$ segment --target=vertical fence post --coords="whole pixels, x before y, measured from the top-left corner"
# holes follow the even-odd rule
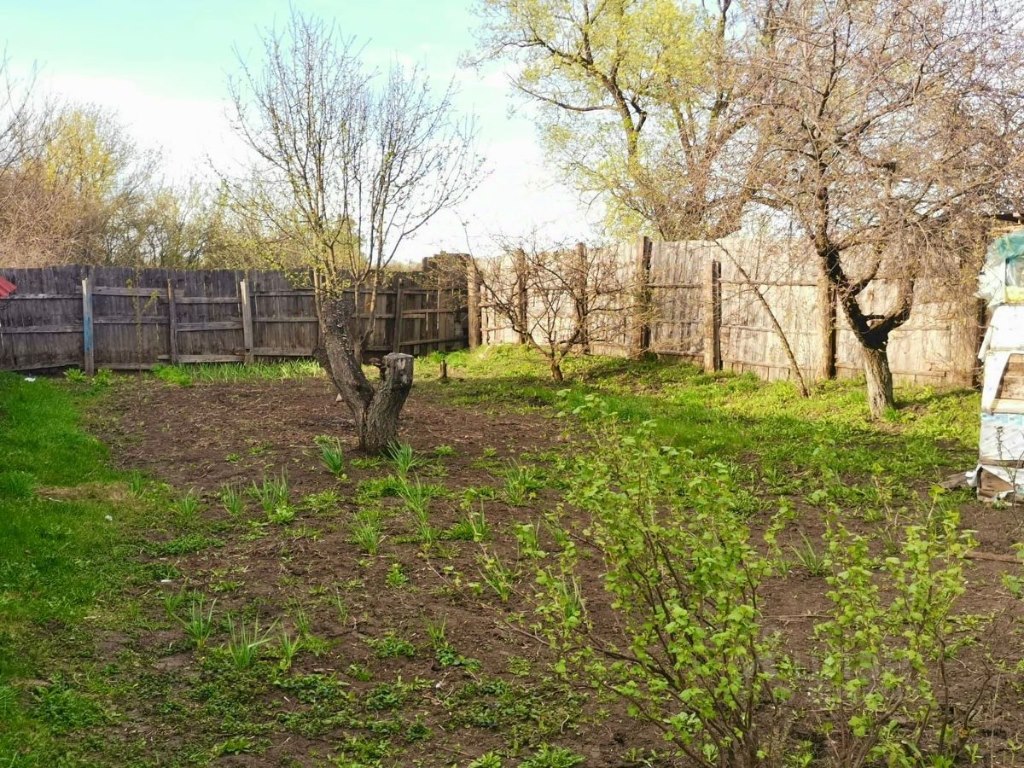
[[[578,242],[575,247],[576,262],[575,266],[576,272],[572,277],[572,281],[574,297],[574,310],[576,323],[580,330],[580,347],[583,354],[587,355],[591,354],[590,327],[590,292],[592,287],[589,283],[590,274],[587,247],[584,242]]]
[[[634,304],[632,338],[630,342],[630,357],[642,357],[651,347],[651,314],[652,310],[651,267],[653,244],[649,237],[641,237],[636,246],[635,267]]]
[[[525,251],[520,248],[515,252],[516,298],[516,316],[519,327],[518,340],[520,344],[528,344],[530,340],[529,327],[529,300],[527,284],[527,259]]]
[[[836,289],[823,268],[819,275],[818,293],[819,313],[819,321],[821,344],[820,352],[821,358],[816,378],[820,380],[831,380],[836,378],[837,351],[837,296]]]
[[[173,280],[168,280],[167,283],[169,348],[170,362],[177,365],[179,358],[177,340],[178,331],[177,326],[178,323],[175,290]]]
[[[395,302],[394,325],[392,351],[396,353],[401,352],[402,332],[403,278],[396,275],[394,279]],[[426,322],[423,326],[426,327]]]
[[[470,349],[475,349],[482,344],[482,310],[480,304],[480,281],[475,262],[471,256],[467,261],[467,302],[468,324],[468,344]]]
[[[436,333],[433,337],[439,340],[447,339],[447,334],[442,332],[443,325],[442,320],[442,290],[439,286],[436,291],[436,300],[435,327]],[[437,351],[442,351],[442,343],[438,341],[436,348]]]
[[[82,280],[83,320],[83,367],[86,374],[92,376],[95,372],[94,322],[93,311],[93,297],[91,279],[87,277]]]
[[[252,311],[249,288],[247,278],[243,278],[239,284],[239,297],[243,329],[243,341],[245,353],[245,364],[252,364],[254,360],[254,340]]]
[[[706,261],[705,268],[703,291],[704,329],[704,371],[721,371],[723,366],[721,347],[722,306],[721,281],[721,265],[718,260],[713,258]]]

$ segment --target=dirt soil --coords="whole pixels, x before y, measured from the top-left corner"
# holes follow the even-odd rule
[[[118,389],[96,422],[117,463],[168,483],[182,494],[194,489],[204,498],[204,515],[221,545],[178,556],[151,556],[155,564],[173,567],[175,577],[157,590],[192,589],[217,597],[217,611],[259,615],[262,625],[293,626],[299,609],[328,646],[321,654],[300,653],[290,674],[334,676],[363,701],[384,681],[422,681],[399,715],[426,725],[432,735],[421,741],[391,739],[400,745],[384,765],[462,766],[489,749],[528,753],[541,741],[567,745],[586,758],[585,766],[663,765],[652,754],[664,745],[658,733],[627,718],[619,705],[595,700],[577,707],[574,690],[548,677],[549,653],[524,623],[516,627],[508,618],[530,613],[528,576],[505,604],[485,589],[466,588],[480,579],[480,544],[445,540],[428,556],[415,538],[414,527],[398,499],[385,497],[385,537],[379,555],[369,557],[352,543],[350,520],[361,508],[356,492],[361,482],[386,476],[392,468],[347,465],[348,481],[338,482],[321,466],[313,439],[320,435],[340,436],[350,459],[356,456],[352,421],[325,381],[310,379],[175,387],[143,379]],[[422,472],[422,482],[443,484],[449,493],[432,501],[431,517],[434,527],[445,530],[466,517],[465,489],[501,488],[506,462],[522,460],[545,466],[544,452],[584,450],[583,443],[563,436],[565,424],[541,414],[509,408],[453,405],[439,383],[415,389],[402,415],[401,434],[419,455],[430,455],[443,445],[452,448]],[[1010,612],[981,638],[978,652],[968,653],[951,686],[957,701],[970,702],[993,683],[994,660],[1015,665],[1021,645],[1009,619],[1020,618],[1019,602],[1009,598],[1001,576],[1016,566],[1001,561],[1020,537],[1021,520],[1011,512],[966,503],[963,523],[979,532],[980,550],[997,558],[972,560],[967,605],[973,613]],[[303,706],[272,686],[261,690],[263,720],[254,741],[258,748],[226,759],[228,765],[314,765],[362,732],[344,724],[303,731],[281,725]],[[797,569],[764,585],[763,608],[768,628],[781,632],[787,648],[799,658],[812,646],[811,624],[827,608],[824,579]],[[172,627],[122,641],[142,658],[148,673],[163,678],[176,701],[195,702],[188,689],[208,683],[210,675]],[[240,525],[220,507],[216,494],[227,484],[242,487],[285,472],[300,516],[287,527]],[[557,504],[557,496],[543,490],[530,506],[514,507],[497,497],[484,502],[493,552],[509,563],[517,558],[513,524],[534,521]],[[1019,694],[1009,691],[983,706],[977,719],[987,737],[989,765],[1004,764],[1008,743],[1024,726]],[[139,708],[134,729],[158,749],[176,749],[181,738],[153,704]],[[483,678],[503,681],[543,711],[508,714],[490,692],[486,701],[471,699]],[[455,650],[480,662],[479,670],[439,665],[431,650],[427,626],[442,623]],[[798,531],[817,541],[822,529],[819,511],[801,508],[783,547],[799,546]],[[370,645],[393,633],[415,644],[415,657],[380,659]],[[203,717],[195,721],[214,742],[246,729]],[[299,500],[327,489],[339,494],[335,509],[306,511]],[[397,569],[408,577],[408,585],[388,587],[388,572]],[[494,724],[465,712],[490,706]],[[370,681],[352,678],[353,664],[371,670]],[[260,518],[260,509],[250,499],[247,517]],[[591,588],[599,583],[599,569],[593,563]],[[599,606],[597,621],[613,621]],[[155,540],[172,536],[155,530]]]
[[[379,555],[371,557],[352,544],[350,525],[361,504],[356,497],[361,482],[393,473],[391,466],[360,467],[351,417],[325,381],[310,379],[175,387],[143,378],[117,389],[93,424],[111,448],[113,463],[170,484],[179,495],[193,490],[202,497],[204,522],[221,545],[184,555],[146,555],[156,569],[172,568],[171,582],[140,590],[147,599],[185,588],[216,597],[218,614],[258,615],[261,626],[293,627],[299,610],[328,647],[318,654],[300,652],[289,674],[337,678],[363,702],[382,682],[403,681],[415,689],[398,716],[427,725],[432,736],[420,742],[391,738],[401,748],[382,765],[463,766],[490,749],[529,755],[540,743],[563,744],[586,758],[585,766],[658,765],[637,761],[665,744],[657,731],[628,719],[620,705],[591,698],[550,676],[548,648],[524,624],[513,627],[508,618],[531,614],[527,600],[533,578],[525,577],[507,603],[479,586],[481,545],[471,541],[445,540],[427,557],[398,498],[383,497],[385,534]],[[508,462],[544,463],[544,451],[576,449],[563,435],[565,424],[553,418],[500,407],[452,406],[436,386],[415,389],[402,414],[401,435],[421,457],[444,452],[418,473],[422,483],[443,484],[447,496],[432,500],[431,524],[441,531],[466,518],[468,509],[483,509],[493,534],[488,548],[506,563],[517,558],[514,523],[535,521],[557,501],[545,491],[527,507],[514,507],[495,497],[467,506],[461,495],[467,489],[500,489]],[[190,728],[217,742],[241,733],[258,732],[256,752],[222,759],[237,765],[318,765],[348,740],[365,737],[365,729],[331,725],[329,719],[304,734],[280,725],[289,710],[302,707],[272,687],[264,689],[261,728],[216,726],[194,707],[195,690],[210,682],[210,673],[181,639],[181,630],[171,625],[125,642],[182,706],[192,709]],[[284,472],[299,515],[289,526],[240,526],[220,506],[218,494],[226,484],[244,488]],[[135,713],[131,733],[143,736],[155,751],[183,749],[175,724],[153,701]],[[314,440],[321,435],[340,436],[348,459],[346,481],[338,482],[321,465]],[[455,651],[479,662],[479,667],[441,666],[432,652],[427,627],[442,624]],[[378,658],[370,644],[394,634],[415,645],[415,658]],[[328,490],[338,493],[336,508],[318,512],[304,511],[301,499]],[[388,571],[398,568],[409,580],[400,588],[387,587]],[[371,680],[353,679],[352,665],[368,668]],[[259,520],[263,511],[249,498],[247,517]],[[157,530],[151,535],[158,544],[175,534]]]

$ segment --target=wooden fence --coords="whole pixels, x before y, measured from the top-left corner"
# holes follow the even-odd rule
[[[636,295],[642,292],[649,307],[642,321],[623,311],[612,319],[619,325],[593,345],[594,351],[620,356],[644,351],[694,361],[709,370],[749,371],[769,380],[794,377],[781,336],[789,342],[803,375],[809,379],[823,378],[831,360],[838,377],[862,376],[861,349],[840,308],[836,315],[834,339],[830,341],[824,320],[828,307],[827,284],[814,258],[802,253],[798,244],[766,244],[734,238],[715,242],[638,242],[613,245],[603,251],[629,274],[623,280],[622,307],[637,305]],[[983,319],[976,299],[969,295],[954,296],[935,280],[918,280],[911,319],[892,334],[888,350],[894,378],[901,383],[970,386],[974,380]],[[520,339],[483,294],[479,337],[482,343],[514,343]],[[898,284],[882,277],[872,282],[861,298],[867,312],[881,313],[892,307]],[[528,312],[538,312],[541,308],[527,296]],[[780,336],[771,319],[770,310],[784,333]]]
[[[311,356],[319,338],[312,289],[297,287],[281,272],[216,270],[194,271],[69,266],[52,268],[0,270],[0,275],[16,285],[16,292],[0,301],[0,370],[35,370],[70,367],[140,370],[162,363],[237,362]],[[465,286],[431,284],[429,258],[424,271],[395,275],[389,290],[380,291],[370,354],[400,351],[415,354],[462,348],[468,343]]]

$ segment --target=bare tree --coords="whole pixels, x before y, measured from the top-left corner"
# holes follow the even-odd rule
[[[564,377],[562,365],[566,357],[574,351],[589,353],[592,346],[601,343],[613,343],[623,336],[626,318],[635,319],[636,309],[633,304],[629,278],[621,268],[614,249],[588,248],[581,243],[573,247],[542,247],[535,237],[501,242],[502,254],[495,259],[475,261],[483,292],[483,304],[492,315],[518,335],[520,342],[536,348],[547,360],[553,381],[560,382]]]
[[[781,227],[799,232],[809,242],[862,349],[871,414],[878,416],[895,404],[887,348],[891,333],[910,318],[917,284],[924,278],[967,272],[987,236],[986,221],[1001,213],[1020,210],[1024,172],[1024,60],[1020,6],[985,0],[787,0],[764,0],[768,41],[757,64],[771,85],[757,119],[767,164],[774,170],[762,178],[752,198],[772,211]],[[884,308],[872,294],[885,290],[884,278],[897,287]]]
[[[113,116],[97,107],[34,102],[30,114],[21,113],[19,127],[10,131],[20,135],[16,151],[6,153],[0,175],[2,233],[0,247],[28,266],[70,263],[85,264],[134,264],[140,261],[143,220],[154,195],[158,153],[139,148]]]
[[[370,340],[386,270],[401,243],[438,214],[462,201],[472,188],[481,163],[473,148],[473,124],[455,117],[452,86],[437,94],[422,71],[394,66],[382,80],[363,66],[355,43],[321,21],[293,12],[286,29],[264,34],[262,61],[253,66],[240,57],[241,75],[232,85],[235,130],[254,154],[254,163],[239,199],[264,228],[301,247],[312,269],[321,331],[320,359],[355,417],[361,447],[373,453],[385,449],[397,436],[397,419],[412,382],[412,360],[406,355],[388,355],[379,387],[368,381],[360,365],[365,347]]]
[[[11,266],[27,266],[34,262],[37,254],[45,252],[50,243],[48,226],[49,199],[40,177],[27,171],[39,157],[45,144],[52,135],[54,106],[38,98],[32,77],[20,79],[13,75],[7,53],[0,53],[0,260]]]

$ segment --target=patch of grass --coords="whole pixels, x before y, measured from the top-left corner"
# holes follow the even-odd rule
[[[454,688],[444,701],[451,727],[470,727],[499,732],[513,744],[539,743],[549,738],[555,738],[581,719],[584,698],[567,684],[548,680],[534,686],[524,681],[509,682],[498,678],[481,675]]]
[[[358,663],[351,663],[346,669],[346,674],[357,681],[364,682],[368,682],[373,679],[373,673],[366,665]]]
[[[285,525],[294,521],[296,514],[295,508],[286,503],[278,506],[266,515],[269,522],[276,525]]]
[[[438,665],[443,668],[451,668],[456,667],[463,668],[471,672],[478,672],[482,666],[479,660],[472,658],[466,657],[459,653],[447,638],[446,627],[446,621],[441,621],[428,624],[427,629]]]
[[[897,388],[900,407],[892,420],[879,423],[869,419],[863,381],[847,380],[819,383],[811,398],[803,398],[791,382],[762,382],[751,374],[705,373],[693,365],[662,361],[633,361],[595,356],[569,358],[565,365],[567,383],[557,386],[550,383],[542,356],[511,344],[466,353],[460,365],[460,388],[450,396],[461,402],[492,402],[500,398],[527,408],[553,407],[570,414],[586,403],[589,396],[598,394],[620,421],[635,423],[652,422],[658,442],[693,451],[697,457],[742,463],[751,487],[756,476],[770,471],[774,477],[799,477],[807,492],[820,488],[849,495],[871,477],[875,467],[885,466],[883,482],[897,494],[908,495],[907,487],[927,479],[937,482],[954,469],[972,465],[976,459],[978,392],[912,387]]]
[[[464,518],[457,521],[446,531],[444,537],[450,540],[478,542],[478,543],[490,540],[492,536],[491,528],[482,509],[478,511],[470,511]]]
[[[544,481],[542,473],[535,467],[514,461],[510,461],[502,473],[505,479],[505,485],[503,491],[503,496],[506,502],[513,506],[525,506],[536,497],[537,492],[544,487]]]
[[[180,524],[189,525],[196,521],[200,507],[200,499],[198,491],[194,489],[190,489],[184,496],[174,503],[173,508],[174,513],[177,517]]]
[[[179,386],[191,386],[198,383],[234,383],[259,380],[278,380],[312,378],[321,378],[324,374],[319,365],[312,361],[299,360],[279,363],[222,364],[174,365],[161,365],[154,368],[153,375],[160,380]]]
[[[203,534],[190,533],[165,542],[148,544],[146,548],[151,555],[156,557],[185,555],[201,551],[210,548],[221,547],[225,543],[221,540],[209,537]]]
[[[62,677],[58,677],[39,689],[35,696],[35,701],[32,707],[32,714],[48,726],[54,733],[61,734],[101,725],[107,720],[107,714],[99,704],[85,695]]]
[[[221,757],[227,755],[238,755],[254,751],[256,748],[256,744],[255,740],[247,736],[236,736],[228,738],[224,741],[217,744],[210,750],[213,757]]]
[[[343,446],[338,438],[325,435],[321,435],[314,439],[318,448],[321,462],[331,474],[340,479],[344,479],[345,460]]]
[[[503,761],[499,754],[492,751],[490,751],[473,760],[467,766],[467,768],[503,768]]]
[[[404,443],[396,443],[389,447],[387,453],[388,457],[399,476],[405,478],[408,474],[414,470],[423,468],[426,463],[422,458],[416,455],[411,445]]]
[[[406,508],[416,516],[423,515],[427,513],[432,494],[429,486],[424,486],[418,478],[412,481],[402,475],[397,489],[398,495],[405,503]]]
[[[123,493],[123,476],[106,468],[106,448],[80,428],[76,397],[59,383],[40,378],[30,383],[18,376],[0,372],[0,530],[0,686],[17,674],[30,673],[46,644],[36,641],[50,634],[43,627],[75,624],[96,600],[129,579],[133,567],[126,555],[141,501]],[[0,736],[0,753],[5,744]],[[45,486],[46,493],[35,492]]]
[[[351,527],[351,539],[353,543],[368,555],[374,556],[379,553],[384,534],[380,510],[373,508],[362,509],[354,518]]]
[[[416,656],[416,648],[411,642],[392,632],[390,632],[379,638],[369,638],[365,641],[379,659],[386,659],[403,657],[412,659]]]
[[[494,553],[484,553],[478,557],[479,572],[482,580],[495,594],[501,602],[508,602],[514,591],[514,586],[518,576],[514,569],[508,566]]]
[[[295,637],[282,630],[279,637],[277,652],[279,659],[278,668],[283,672],[290,669],[297,654],[303,647],[303,642],[301,637]]]
[[[367,694],[363,703],[366,708],[373,711],[397,710],[404,706],[408,698],[409,692],[409,687],[399,682],[394,683],[382,683],[378,685]]]
[[[306,495],[302,503],[304,507],[315,514],[322,515],[336,511],[341,501],[337,491],[330,489]]]
[[[30,472],[18,470],[0,472],[0,496],[12,499],[27,499],[33,497],[36,482],[35,476]]]
[[[193,374],[187,369],[180,366],[172,366],[156,365],[152,370],[152,375],[161,381],[168,384],[181,387],[191,387],[194,382]]]
[[[230,516],[234,518],[240,517],[244,511],[245,507],[245,502],[242,494],[234,484],[225,484],[222,488],[219,495],[221,503]]]
[[[530,757],[520,763],[520,768],[572,768],[584,762],[584,757],[567,748],[542,744]]]
[[[385,578],[385,582],[388,587],[394,589],[402,588],[409,584],[410,580],[401,563],[397,562],[393,562],[389,568]]]
[[[365,503],[375,501],[381,498],[399,496],[405,481],[400,477],[393,474],[382,477],[369,478],[359,483],[356,498],[361,503]]]
[[[812,576],[823,576],[829,571],[829,562],[824,548],[817,549],[804,533],[800,533],[801,543],[790,548],[797,564]]]
[[[227,619],[228,623],[229,639],[226,646],[227,655],[236,669],[242,670],[251,668],[261,656],[263,649],[272,639],[272,629],[261,630],[258,618],[250,625],[243,620],[236,621],[230,614]]]
[[[186,635],[197,650],[202,650],[206,646],[215,626],[213,618],[216,600],[213,600],[207,607],[204,596],[194,594],[190,600],[188,613],[183,617],[177,617],[184,629]]]
[[[148,483],[147,479],[143,473],[137,470],[133,470],[128,473],[128,481],[129,489],[133,496],[142,497],[146,490]]]
[[[286,475],[282,474],[276,477],[264,475],[261,483],[254,482],[249,490],[250,495],[259,502],[265,513],[269,514],[278,506],[288,502],[290,490]]]
[[[350,463],[352,467],[362,470],[378,469],[384,465],[384,460],[377,456],[366,456],[364,457],[354,457]]]

